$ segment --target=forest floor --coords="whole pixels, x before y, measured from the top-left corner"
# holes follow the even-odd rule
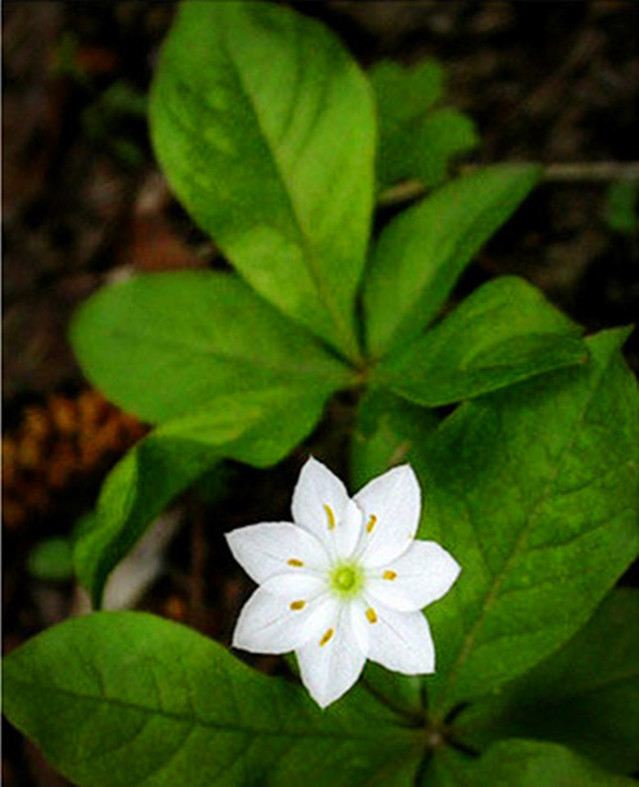
[[[170,25],[176,5],[150,2],[43,2],[5,2],[3,8],[3,210],[4,224],[3,311],[3,405],[4,647],[9,650],[44,628],[86,608],[86,601],[61,567],[58,581],[33,559],[35,547],[53,537],[68,539],[79,518],[92,508],[107,470],[148,428],[107,403],[83,379],[66,338],[73,309],[106,282],[134,273],[222,265],[215,245],[195,227],[174,199],[153,157],[146,124],[147,94],[161,42]],[[639,314],[639,231],[629,210],[613,210],[611,186],[626,175],[637,157],[639,76],[639,5],[633,2],[322,2],[293,4],[331,26],[365,67],[387,56],[408,64],[429,56],[439,61],[448,73],[450,102],[476,120],[482,141],[471,162],[535,161],[560,166],[484,249],[458,285],[457,298],[496,274],[513,273],[525,277],[589,331],[631,323]],[[350,401],[338,397],[328,410],[326,424],[288,459],[268,472],[229,463],[164,518],[153,549],[162,550],[166,531],[174,534],[149,586],[125,585],[123,601],[185,622],[227,643],[239,607],[250,588],[228,554],[221,532],[267,518],[286,518],[298,467],[310,451],[344,469],[344,435],[351,425]],[[56,787],[67,783],[50,769],[36,749],[6,725],[2,783]],[[639,331],[625,346],[630,366],[639,371]],[[257,666],[273,670],[275,661],[262,658]]]

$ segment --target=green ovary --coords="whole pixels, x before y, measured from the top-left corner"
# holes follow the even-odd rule
[[[360,567],[355,564],[342,564],[337,566],[331,571],[330,578],[331,589],[343,597],[352,597],[358,595],[362,588],[364,580],[364,576]]]

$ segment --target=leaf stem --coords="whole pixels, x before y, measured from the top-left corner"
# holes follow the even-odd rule
[[[558,162],[543,166],[543,179],[548,182],[568,183],[573,182],[604,182],[620,180],[639,182],[639,162],[599,161],[601,162]],[[422,183],[416,180],[407,180],[382,191],[379,195],[377,201],[379,206],[391,206],[415,199],[424,195],[427,190]],[[459,167],[459,174],[464,176],[484,167],[476,164],[467,164]]]

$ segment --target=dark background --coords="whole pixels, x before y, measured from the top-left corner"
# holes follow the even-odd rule
[[[3,296],[4,401],[3,480],[5,647],[10,649],[41,629],[83,608],[73,583],[35,579],[25,567],[33,545],[53,535],[68,535],[79,515],[90,508],[107,470],[146,428],[112,407],[84,382],[66,341],[67,324],[74,307],[101,285],[128,271],[157,271],[223,264],[212,242],[194,228],[169,191],[153,160],[143,108],[159,47],[175,10],[174,3],[31,1],[3,3],[3,215],[4,237]],[[572,176],[543,183],[503,230],[485,248],[458,286],[457,298],[493,275],[512,272],[526,277],[590,331],[633,322],[639,314],[638,233],[614,231],[605,219],[609,179],[592,176],[593,161],[620,165],[638,159],[637,99],[639,84],[639,8],[635,2],[307,2],[294,5],[332,27],[365,67],[385,56],[408,64],[430,55],[448,70],[450,103],[473,116],[483,140],[470,162],[533,161],[574,164]],[[230,563],[220,532],[273,515],[284,518],[299,465],[310,449],[339,467],[352,416],[348,396],[330,406],[326,425],[289,459],[267,473],[227,464],[202,494],[189,496],[176,515],[183,527],[173,541],[158,579],[142,596],[142,606],[188,623],[225,642],[248,587],[238,569]],[[33,746],[6,727],[3,772],[5,785],[65,785],[54,775]],[[639,369],[639,343],[636,332],[625,349],[633,370]],[[278,668],[274,660],[261,659],[261,668]]]

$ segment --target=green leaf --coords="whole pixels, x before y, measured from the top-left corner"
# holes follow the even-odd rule
[[[540,168],[532,165],[503,165],[483,169],[450,182],[398,216],[383,231],[375,248],[364,286],[364,313],[369,354],[376,358],[413,340],[429,325],[443,306],[459,276],[483,244],[510,216],[531,190],[539,178]]]
[[[210,233],[231,262],[261,295],[350,357],[357,358],[359,353],[354,328],[354,300],[365,259],[373,197],[375,128],[372,92],[363,74],[333,35],[318,23],[288,9],[264,3],[184,3],[165,45],[151,95],[151,132],[157,156],[179,199],[202,228]]]
[[[603,771],[599,768],[568,749],[556,744],[522,740],[511,740],[498,743],[481,759],[470,783],[471,785],[497,787],[566,787],[631,787],[637,783],[630,779]]]
[[[429,611],[438,657],[438,673],[428,680],[434,717],[443,717],[455,704],[485,695],[535,665],[567,641],[580,628],[639,551],[637,475],[639,436],[637,386],[618,349],[628,333],[627,329],[600,333],[588,341],[592,363],[532,380],[461,406],[413,458],[425,498],[420,536],[439,540],[462,566],[461,576],[444,602],[433,605]]]
[[[639,202],[639,184],[632,181],[619,180],[609,185],[605,199],[604,219],[610,229],[621,234],[632,235],[639,229],[639,216],[638,212]]]
[[[27,564],[28,572],[35,578],[47,581],[66,581],[73,578],[72,548],[69,539],[61,537],[54,537],[39,542],[29,553]]]
[[[382,361],[372,372],[371,378],[413,402],[432,407],[452,403],[505,387],[542,373],[587,361],[588,355],[584,342],[579,338],[580,328],[548,303],[537,289],[523,280],[515,277],[501,277],[483,285],[464,301],[440,323],[406,348]]]
[[[433,112],[423,121],[416,135],[414,150],[415,158],[414,175],[427,186],[437,185],[445,179],[451,160],[456,157],[473,149],[479,145],[480,140],[473,121],[466,115],[455,108],[447,107]]]
[[[396,61],[382,60],[373,65],[370,72],[370,80],[375,94],[381,137],[396,130],[406,123],[421,117],[443,96],[445,84],[445,75],[441,66],[433,59],[425,58],[410,67],[406,67]]]
[[[434,411],[413,405],[383,389],[369,388],[360,401],[350,451],[351,488],[359,489],[373,478],[383,473],[395,465],[412,461],[412,452],[415,446],[421,445],[438,425],[439,420]]]
[[[296,326],[261,299],[237,276],[219,272],[190,271],[144,275],[104,288],[83,304],[75,316],[71,329],[72,344],[85,374],[109,399],[146,421],[158,422],[201,409],[214,397],[256,391],[285,386],[301,391],[310,389],[327,393],[349,384],[353,376],[347,367],[330,355],[312,336]]]
[[[4,659],[4,709],[11,722],[35,741],[55,767],[76,784],[91,787],[123,787],[130,785],[164,785],[215,786],[327,784],[344,787],[359,784],[401,787],[412,786],[421,749],[419,731],[400,725],[396,716],[374,701],[356,702],[349,696],[322,713],[302,689],[278,678],[269,678],[249,669],[216,643],[180,625],[143,613],[100,613],[69,620],[36,637]]]
[[[569,746],[607,769],[628,774],[639,771],[639,661],[639,589],[621,588],[612,593],[600,606],[591,620],[562,648],[532,670],[501,690],[496,696],[471,706],[459,719],[456,728],[460,737],[475,748],[503,737],[535,738],[549,740]]]
[[[172,500],[208,471],[223,457],[232,458],[261,467],[276,463],[310,432],[321,416],[325,397],[317,393],[295,394],[286,389],[215,398],[206,410],[165,423],[136,445],[113,469],[105,482],[101,493],[94,527],[83,533],[75,545],[74,560],[77,576],[91,593],[94,605],[99,607],[108,575],[137,542],[152,522]]]
[[[439,185],[446,177],[452,159],[475,148],[479,143],[479,138],[473,122],[468,116],[453,108],[448,107],[433,111],[424,117],[410,122],[390,135],[386,140],[382,136],[378,167],[379,189],[385,189],[402,180],[416,179],[427,187]]]

